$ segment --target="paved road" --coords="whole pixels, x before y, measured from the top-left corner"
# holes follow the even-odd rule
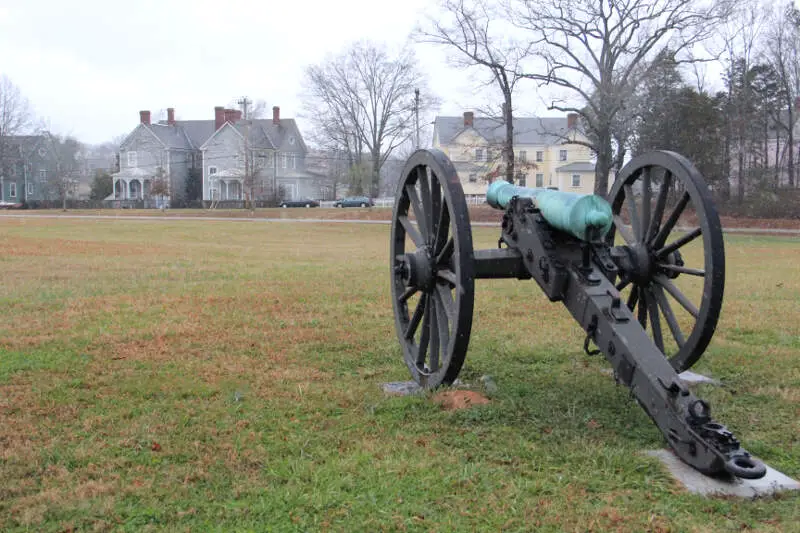
[[[228,217],[184,216],[162,216],[106,215],[35,214],[3,213],[0,218],[45,218],[52,219],[56,218],[77,219],[110,220],[143,221],[199,221],[257,222],[284,223],[290,222],[307,223],[349,223],[389,225],[392,221],[384,220],[377,220],[298,218]],[[723,228],[724,233],[778,234],[787,235],[800,235],[800,229],[739,228]],[[499,223],[485,222],[473,222],[472,226],[493,227],[498,227]]]

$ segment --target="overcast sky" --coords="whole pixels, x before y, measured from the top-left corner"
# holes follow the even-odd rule
[[[384,0],[213,0],[136,0],[122,3],[115,0],[0,0],[0,72],[10,77],[53,131],[73,135],[84,142],[99,143],[128,132],[137,124],[139,109],[152,109],[154,121],[158,110],[174,106],[179,119],[213,119],[213,106],[227,104],[242,94],[280,107],[282,117],[295,117],[300,113],[303,67],[323,61],[327,54],[338,52],[354,40],[369,39],[400,47],[422,15],[434,5],[431,0],[405,0],[390,3]],[[443,52],[427,45],[415,46],[420,64],[429,76],[432,87],[444,102],[439,114],[457,114],[480,101],[471,88],[473,75],[447,67]],[[300,119],[301,129],[309,129]]]
[[[6,74],[31,102],[37,115],[55,132],[74,135],[83,142],[98,143],[131,131],[138,121],[138,110],[150,108],[156,121],[160,110],[174,106],[178,119],[212,119],[214,106],[230,104],[243,94],[281,107],[282,117],[297,117],[302,107],[302,79],[305,66],[323,61],[329,54],[339,52],[351,42],[366,38],[400,48],[426,13],[434,13],[435,0],[153,0],[120,1],[116,0],[0,0],[0,74]],[[453,115],[498,99],[496,94],[475,91],[480,71],[448,68],[443,50],[429,45],[415,45],[416,55],[434,90],[443,102],[438,114]],[[518,116],[532,114],[549,115],[535,86],[527,83],[515,92],[515,111]],[[300,117],[299,125],[306,133],[310,125]]]

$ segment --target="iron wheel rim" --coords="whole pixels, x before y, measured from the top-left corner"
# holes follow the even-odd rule
[[[705,180],[692,163],[679,154],[667,151],[656,151],[639,156],[630,161],[620,172],[609,195],[614,217],[614,226],[608,236],[609,245],[613,245],[617,230],[629,246],[632,239],[646,245],[648,252],[656,256],[654,271],[649,283],[638,283],[626,278],[626,272],[621,272],[617,287],[618,291],[631,285],[628,301],[629,308],[641,322],[643,317],[645,329],[676,371],[681,372],[690,368],[697,362],[707,348],[716,329],[723,300],[725,272],[724,244],[721,224]],[[699,302],[694,302],[674,284],[669,276],[684,276],[703,277],[702,292]],[[681,260],[680,249],[702,236],[703,269],[688,267]],[[687,336],[677,322],[672,304],[694,316],[694,324]],[[688,233],[680,231],[678,221],[688,207],[693,208],[698,221]],[[656,204],[652,205],[653,196],[652,183],[660,172],[662,177],[662,186],[656,194]],[[670,334],[678,350],[665,349],[664,334]],[[633,185],[640,180],[643,191],[638,200],[633,192]],[[674,191],[679,198],[673,206],[666,206],[668,195]],[[623,223],[623,208],[632,223],[629,227]],[[644,312],[641,298],[631,296],[634,291],[645,295]],[[654,325],[654,315],[662,320]],[[670,240],[677,232],[683,235]],[[668,259],[680,258],[676,264]],[[667,192],[661,193],[666,182]],[[630,201],[633,197],[633,210]]]
[[[396,330],[406,364],[414,380],[425,389],[453,383],[461,370],[469,344],[474,302],[474,258],[469,214],[458,174],[444,153],[437,150],[417,150],[407,161],[398,185],[392,219],[390,260],[391,288]],[[409,270],[427,271],[429,266],[430,270],[423,287],[411,282]],[[409,260],[429,265],[419,269],[409,268]]]

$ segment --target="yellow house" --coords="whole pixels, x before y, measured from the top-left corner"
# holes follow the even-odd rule
[[[515,184],[531,187],[550,187],[562,190],[588,194],[594,191],[594,166],[589,148],[566,141],[586,139],[577,129],[577,114],[571,114],[563,118],[519,117],[514,120]],[[436,117],[434,124],[433,147],[442,150],[452,161],[459,175],[465,194],[469,197],[484,197],[489,184],[496,179],[503,179],[502,147],[505,136],[505,126],[500,118],[486,117],[474,117],[473,112],[465,112],[462,117]]]

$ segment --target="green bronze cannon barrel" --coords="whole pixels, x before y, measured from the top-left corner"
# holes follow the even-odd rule
[[[551,226],[570,234],[581,240],[586,240],[591,235],[596,239],[602,238],[610,230],[613,220],[611,205],[601,197],[594,195],[589,195],[539,188],[528,188],[516,186],[505,181],[495,181],[490,185],[486,195],[487,201],[494,208],[503,210],[507,208],[509,203],[513,197],[531,197],[544,218]]]

